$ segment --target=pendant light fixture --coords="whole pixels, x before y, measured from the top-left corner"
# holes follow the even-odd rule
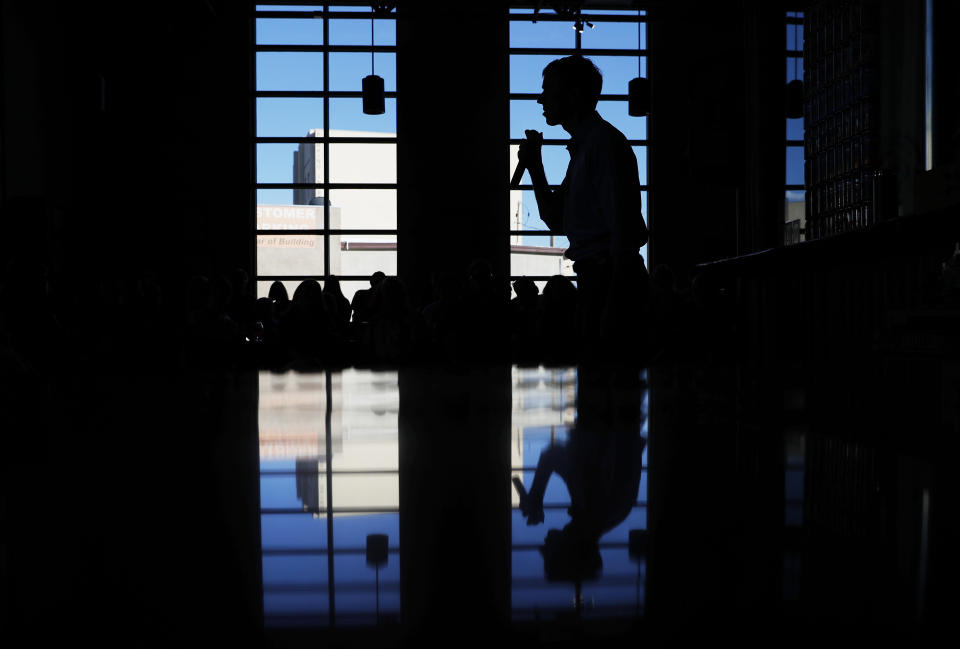
[[[375,44],[374,33],[374,18],[377,12],[377,7],[375,3],[372,8],[371,21],[371,74],[363,78],[362,83],[362,110],[364,114],[377,115],[385,113],[385,103],[384,82],[383,78],[375,74],[375,57],[374,48]]]
[[[640,67],[643,60],[638,58],[638,77],[631,80],[628,84],[628,115],[639,117],[650,115],[650,102],[651,100],[649,79],[642,76],[642,70]],[[641,36],[644,22],[638,21],[638,47],[641,43]]]
[[[786,87],[785,98],[785,109],[786,117],[790,119],[799,118],[803,116],[803,83],[798,76],[798,57],[794,57],[794,79],[789,82]],[[799,45],[798,30],[798,25],[794,23],[794,50]]]

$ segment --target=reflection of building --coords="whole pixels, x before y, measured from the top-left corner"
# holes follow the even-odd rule
[[[348,370],[331,373],[331,401],[330,422],[333,480],[333,504],[335,508],[395,508],[399,507],[398,476],[398,427],[399,393],[397,373]],[[297,497],[307,511],[319,512],[326,509],[326,374],[274,373],[265,371],[260,373],[259,420],[260,460],[295,463]]]

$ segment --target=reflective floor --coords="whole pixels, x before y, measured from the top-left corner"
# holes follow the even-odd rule
[[[3,625],[43,646],[89,637],[102,646],[422,646],[435,641],[577,646],[618,643],[672,646],[729,639],[750,646],[899,642],[917,646],[952,624],[957,602],[957,489],[953,468],[960,437],[960,366],[954,359],[890,356],[823,367],[670,366],[620,372],[587,367],[492,367],[240,373],[65,372],[54,377],[14,375],[5,392],[2,523]]]

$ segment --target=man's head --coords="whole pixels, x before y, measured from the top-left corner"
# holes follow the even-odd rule
[[[573,55],[550,62],[543,70],[542,91],[537,101],[543,106],[545,118],[549,126],[577,121],[595,109],[601,93],[602,85],[602,75],[592,61],[579,55]]]

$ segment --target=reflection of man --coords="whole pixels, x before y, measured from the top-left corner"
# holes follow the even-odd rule
[[[543,549],[546,568],[556,574],[571,570],[584,578],[599,569],[598,541],[602,535],[625,520],[636,504],[642,472],[642,455],[647,442],[640,434],[643,418],[642,406],[644,387],[636,374],[611,372],[607,370],[581,367],[578,372],[577,421],[566,444],[550,446],[541,453],[529,494],[518,477],[514,482],[520,497],[520,509],[530,526],[544,521],[543,498],[551,475],[556,472],[565,482],[570,498],[570,522],[561,530],[549,530]]]
[[[649,239],[641,211],[641,193],[636,156],[624,135],[599,115],[596,110],[602,86],[602,75],[589,59],[574,55],[551,62],[543,71],[542,92],[538,98],[548,125],[561,125],[571,136],[568,148],[571,158],[561,186],[553,191],[547,184],[541,154],[542,134],[531,130],[526,131],[527,139],[519,146],[519,159],[530,172],[540,215],[551,231],[567,237],[571,244],[564,255],[573,261],[578,283],[579,304],[577,320],[581,338],[588,352],[598,350],[598,345],[626,342],[630,321],[638,317],[636,302],[645,300],[647,274],[638,251]]]

